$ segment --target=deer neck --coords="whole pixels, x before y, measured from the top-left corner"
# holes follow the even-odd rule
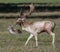
[[[26,21],[23,21],[21,24],[22,27],[26,27],[30,26],[30,23]]]

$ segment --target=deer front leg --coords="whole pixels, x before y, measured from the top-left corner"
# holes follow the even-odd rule
[[[29,41],[33,36],[33,34],[30,34],[30,35],[27,40],[25,44],[25,47]]]
[[[38,44],[37,34],[33,35],[35,36],[36,46],[37,48]]]

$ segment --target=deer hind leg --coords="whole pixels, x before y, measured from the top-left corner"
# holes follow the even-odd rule
[[[51,34],[52,36],[52,44],[56,43],[55,42],[55,33],[52,32]]]
[[[25,44],[25,47],[29,41],[33,36],[33,34],[30,34],[30,35],[27,40]]]
[[[55,42],[55,33],[54,33],[50,31],[49,30],[49,34],[52,36],[52,44],[56,43]]]

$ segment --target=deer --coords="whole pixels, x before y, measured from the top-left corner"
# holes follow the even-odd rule
[[[54,30],[55,26],[55,22],[51,21],[46,20],[48,21],[37,21],[29,23],[30,22],[26,21],[26,16],[27,16],[31,15],[34,9],[35,8],[33,4],[32,4],[28,7],[30,7],[30,12],[27,13],[29,14],[25,14],[22,10],[20,13],[20,15],[16,22],[16,25],[18,25],[22,27],[22,31],[23,30],[27,31],[30,35],[25,43],[25,47],[27,45],[30,39],[34,36],[36,43],[36,48],[38,45],[38,38],[37,37],[39,33],[45,32],[51,35],[52,37],[52,44],[56,43],[55,42],[55,35]]]

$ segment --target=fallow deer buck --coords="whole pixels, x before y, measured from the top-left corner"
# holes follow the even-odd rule
[[[16,22],[16,26],[18,24],[19,25],[23,28],[21,29],[24,30],[30,33],[30,35],[27,40],[25,44],[26,46],[27,44],[32,37],[34,36],[36,41],[36,46],[38,46],[38,41],[37,37],[38,33],[45,32],[46,32],[52,36],[52,44],[54,44],[55,40],[55,33],[53,31],[55,27],[55,23],[51,21],[37,21],[32,23],[28,23],[25,19],[25,17],[30,15],[31,14],[33,10],[29,10],[31,11],[29,13],[24,15],[24,14],[21,10],[21,12],[20,16]],[[35,7],[31,8],[29,9],[35,9],[33,8]],[[31,5],[30,5],[31,7],[33,6]]]

